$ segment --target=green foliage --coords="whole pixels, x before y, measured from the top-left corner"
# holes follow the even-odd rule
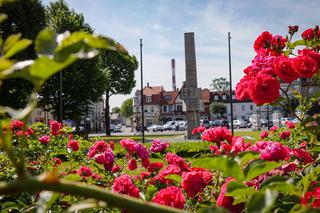
[[[221,102],[212,102],[210,105],[210,112],[214,114],[218,115],[218,117],[224,117],[224,114],[228,113],[227,112],[227,108],[225,104]]]
[[[223,77],[219,77],[221,78],[217,78],[213,79],[211,84],[210,85],[212,90],[217,91],[228,91],[229,89],[229,81],[225,80],[227,79]]]
[[[246,180],[249,181],[256,177],[280,166],[280,164],[272,161],[266,161],[258,159],[257,160],[251,161],[244,170],[244,173],[246,177]]]
[[[56,34],[50,30],[42,31],[39,35],[36,41],[36,49],[38,54],[49,56],[47,57],[43,56],[42,60],[38,60],[38,66],[40,67],[49,63],[50,51],[54,50],[54,55],[57,60],[51,63],[50,70],[52,73],[74,62],[74,64],[63,70],[62,78],[63,106],[63,119],[71,119],[79,122],[82,116],[86,114],[93,103],[100,100],[105,89],[106,79],[105,75],[97,65],[98,59],[86,60],[75,62],[75,58],[87,59],[95,56],[98,52],[94,49],[108,46],[109,50],[113,48],[106,42],[111,42],[111,40],[103,39],[90,34],[92,30],[89,25],[85,23],[83,16],[68,8],[67,4],[63,1],[58,1],[50,4],[46,9],[46,13],[49,27],[53,29],[58,33],[68,31],[72,32],[79,31],[69,35],[66,33],[61,35],[59,39],[64,38],[58,47],[56,42],[58,39]],[[40,97],[39,104],[47,110],[52,112],[58,117],[60,117],[59,104],[60,102],[58,90],[59,86],[59,75],[55,74],[44,84],[40,93]],[[46,78],[49,76],[40,76]],[[47,71],[46,75],[50,75]]]
[[[122,103],[120,111],[121,116],[128,118],[131,118],[129,117],[133,116],[133,98],[128,98],[130,99],[127,99]]]
[[[112,113],[120,113],[120,108],[118,107],[113,107],[111,110]]]

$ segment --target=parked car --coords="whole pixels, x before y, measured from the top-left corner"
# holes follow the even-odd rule
[[[247,126],[247,122],[246,122],[242,120],[233,120],[233,124],[234,128],[246,128]]]
[[[210,121],[208,120],[200,120],[200,126],[202,126],[206,128],[207,129],[211,127]]]
[[[273,122],[270,120],[269,119],[269,123],[267,119],[260,119],[261,126],[264,127],[268,127],[268,124],[270,128],[271,127],[273,126]]]
[[[151,131],[155,132],[160,131],[162,132],[164,130],[162,126],[160,125],[152,125],[148,127],[147,130],[151,132]]]
[[[114,130],[115,134],[117,131],[118,133],[122,132],[122,126],[121,125],[117,125],[118,126],[115,126]]]
[[[230,127],[230,125],[228,121],[226,120],[222,120],[221,123],[220,127],[221,126],[222,127],[226,127],[228,130]]]
[[[217,127],[221,126],[222,121],[220,120],[213,120],[215,121],[210,121],[211,128],[212,127]]]
[[[163,125],[163,129],[164,131],[171,130],[176,130],[178,126],[178,122],[176,121],[168,121],[167,123]]]
[[[285,126],[286,125],[286,121],[293,121],[293,119],[291,118],[281,118],[281,126]]]
[[[182,121],[178,123],[178,127],[179,131],[183,131],[187,130],[187,122],[186,121]]]
[[[115,125],[111,124],[110,127],[110,132],[114,132],[115,128]]]

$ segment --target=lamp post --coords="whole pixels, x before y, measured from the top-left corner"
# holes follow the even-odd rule
[[[141,93],[140,91],[141,97],[141,116],[142,120],[141,120],[142,136],[142,143],[146,142],[145,141],[144,128],[144,108],[143,91],[143,72],[142,55],[142,49],[143,45],[142,43],[142,39],[140,39],[140,62],[141,78]]]
[[[62,97],[63,93],[62,77],[62,71],[60,71],[59,74],[59,111],[60,113],[59,112],[60,115],[58,119],[60,123],[61,122],[63,121],[63,101],[62,103],[63,99]]]
[[[230,104],[231,120],[231,125],[232,135],[234,135],[233,118],[233,103],[232,96],[233,98],[232,89],[232,82],[231,65],[231,52],[230,41],[231,39],[230,32],[228,32],[228,41],[229,57],[229,78],[230,100]]]

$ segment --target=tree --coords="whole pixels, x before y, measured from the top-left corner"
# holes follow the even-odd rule
[[[211,84],[210,85],[212,90],[217,91],[225,91],[229,90],[230,86],[229,88],[229,81],[226,80],[226,78],[220,77],[221,78],[217,78],[213,79]]]
[[[112,95],[121,94],[130,94],[132,90],[135,85],[134,75],[134,71],[138,68],[138,63],[136,58],[134,55],[130,55],[128,52],[121,44],[117,43],[117,51],[102,51],[100,54],[100,68],[104,70],[107,77],[106,90],[105,122],[106,124],[106,135],[110,135],[110,116],[109,114],[110,110],[109,103],[109,99]]]
[[[218,118],[224,117],[224,113],[225,114],[227,113],[227,109],[225,104],[221,102],[214,102],[210,104],[210,109],[211,113],[212,113],[218,116]]]
[[[113,107],[111,110],[112,113],[120,113],[120,108],[118,107]]]
[[[127,99],[122,103],[120,111],[121,116],[128,118],[130,118],[133,114],[133,98],[128,98],[130,99]]]
[[[0,34],[4,41],[9,35],[21,33],[21,37],[26,38],[33,40],[35,39],[37,34],[45,27],[45,10],[43,6],[39,0],[18,0],[11,3],[4,4],[0,9],[0,13],[5,13],[8,17],[0,26]],[[33,87],[31,83],[25,80],[24,79],[11,79],[3,80],[0,91],[0,105],[5,106],[9,106],[16,109],[23,108],[26,104],[28,99],[28,95],[31,91]],[[34,46],[33,44],[26,48],[25,50],[14,56],[14,59],[21,60],[33,59],[37,56],[34,50]]]
[[[103,71],[97,66],[98,62],[97,56],[95,59],[78,61],[62,71],[63,73],[62,83],[63,87],[63,119],[73,119],[78,127],[82,116],[86,114],[93,103],[99,100],[102,96],[105,89],[106,81],[106,77]],[[89,25],[85,23],[84,18],[82,14],[77,14],[74,10],[70,10],[67,4],[62,0],[52,3],[50,3],[46,10],[48,25],[57,32],[60,33],[67,31],[73,32],[76,31],[83,31],[91,33],[94,32]],[[59,118],[60,117],[59,104],[59,94],[58,90],[59,86],[59,75],[53,75],[46,83],[41,90],[39,103],[48,110],[52,110],[55,115]]]

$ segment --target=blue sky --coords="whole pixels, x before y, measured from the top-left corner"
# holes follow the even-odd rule
[[[232,65],[233,87],[243,75],[242,70],[249,65],[254,56],[253,43],[256,37],[262,32],[267,30],[273,34],[286,35],[288,25],[300,25],[299,36],[304,29],[320,24],[320,17],[318,11],[320,0],[207,0],[65,0],[71,8],[84,15],[86,21],[95,29],[95,33],[101,34],[111,37],[124,45],[128,51],[139,59],[139,39],[143,38],[143,55],[144,85],[148,82],[152,85],[163,85],[166,90],[171,90],[171,68],[170,62],[172,58],[176,58],[176,71],[177,87],[180,87],[185,78],[184,51],[184,32],[194,32],[195,36],[198,79],[198,87],[208,88],[212,79],[219,77],[228,77],[228,52],[227,33],[231,31]],[[111,98],[111,107],[120,105],[128,96],[119,95]],[[136,86],[132,93],[140,86],[140,66],[136,73]],[[52,0],[43,0],[44,5]]]

